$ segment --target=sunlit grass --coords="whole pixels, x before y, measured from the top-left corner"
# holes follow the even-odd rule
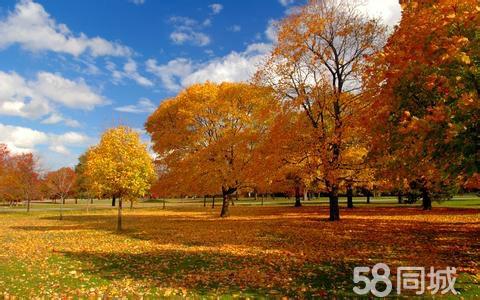
[[[106,209],[87,212],[75,210],[67,211],[64,220],[60,221],[55,211],[36,211],[28,215],[24,213],[3,213],[0,219],[0,242],[2,246],[0,257],[0,292],[24,297],[43,296],[47,297],[78,296],[145,296],[200,295],[275,296],[307,297],[312,296],[352,296],[352,274],[354,266],[385,262],[394,269],[399,266],[456,266],[460,276],[458,286],[464,296],[474,296],[479,293],[478,284],[480,254],[478,250],[480,226],[480,210],[437,208],[427,213],[415,207],[359,207],[353,210],[342,209],[342,220],[338,223],[327,222],[328,211],[326,207],[312,206],[297,208],[283,206],[269,207],[243,206],[239,203],[231,209],[232,215],[228,220],[219,218],[219,207],[170,205],[164,210],[159,207],[125,209],[124,232],[115,232],[116,211]]]

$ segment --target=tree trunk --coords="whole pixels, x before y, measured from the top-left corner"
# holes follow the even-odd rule
[[[116,197],[114,196],[112,196],[112,206],[113,208],[116,204]]]
[[[206,207],[206,202],[207,196],[204,196],[204,207]]]
[[[90,204],[93,204],[93,198],[92,199],[91,197]]]
[[[347,187],[347,208],[351,209],[351,208],[355,207],[353,205],[353,190],[351,185],[349,184]]]
[[[131,200],[130,203],[130,209],[133,209],[133,200]]]
[[[300,184],[301,183],[297,182],[295,184],[295,202],[294,207],[300,207],[302,206],[301,201],[300,188]]]
[[[62,201],[61,200],[60,211],[60,215],[59,219],[62,220],[63,220],[63,209],[65,202],[63,198],[61,199]]]
[[[430,210],[432,209],[432,205],[431,198],[429,192],[425,187],[422,191],[422,196],[423,210]]]
[[[118,205],[118,210],[117,227],[117,231],[121,231],[122,229],[122,198],[119,198]]]
[[[399,192],[397,196],[398,200],[398,204],[403,204],[403,197],[402,192]]]
[[[256,201],[258,201],[258,195],[256,190],[254,193],[255,202]]]
[[[75,204],[78,204],[78,199],[77,198],[73,199],[75,200]]]
[[[306,187],[305,186],[303,196],[303,200],[305,201],[309,200],[308,193],[308,191]]]
[[[212,199],[212,210],[215,206],[215,196],[213,196]]]
[[[235,194],[235,201],[238,201],[239,200],[238,191],[238,189]]]
[[[222,198],[223,196],[222,208],[220,216],[223,217],[227,217],[230,215],[229,210],[229,196],[228,191],[224,188],[222,188]]]
[[[367,204],[370,204],[370,200],[371,196],[369,192],[368,191],[367,198]]]
[[[27,212],[30,212],[30,200],[31,199],[27,198]]]
[[[336,187],[332,187],[332,191],[329,192],[329,209],[330,215],[329,220],[332,221],[336,221],[340,220],[339,213],[338,193],[338,189]]]
[[[163,199],[163,205],[162,209],[164,209],[165,211],[166,207],[166,199]]]

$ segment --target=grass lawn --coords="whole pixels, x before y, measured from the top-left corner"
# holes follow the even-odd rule
[[[204,208],[202,200],[188,204],[169,200],[166,210],[162,210],[159,203],[141,203],[136,209],[124,211],[124,233],[115,233],[116,211],[108,208],[108,201],[97,203],[97,210],[67,210],[63,221],[58,220],[57,212],[50,210],[34,211],[29,214],[13,212],[0,214],[0,295],[14,295],[27,298],[35,296],[54,297],[77,297],[120,296],[139,297],[172,296],[279,297],[283,296],[300,297],[318,296],[325,297],[354,297],[352,275],[354,266],[371,266],[382,261],[391,267],[393,275],[399,266],[418,266],[442,268],[455,266],[459,275],[455,288],[466,298],[480,297],[480,209],[436,207],[430,212],[424,212],[415,207],[382,206],[378,204],[370,206],[362,205],[352,210],[342,209],[342,220],[336,224],[326,221],[328,211],[326,206],[307,206],[300,208],[285,206],[252,207],[240,200],[231,210],[232,216],[227,219],[219,219],[219,208]],[[75,206],[68,203],[67,208]]]

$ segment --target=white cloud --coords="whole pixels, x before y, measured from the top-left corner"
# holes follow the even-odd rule
[[[93,139],[81,133],[75,132],[67,132],[63,134],[56,134],[48,133],[26,127],[15,126],[7,125],[0,123],[0,143],[6,144],[13,153],[36,153],[38,150],[38,146],[45,145],[52,151],[64,155],[69,155],[70,153],[69,147],[86,146],[92,143]]]
[[[47,72],[39,72],[37,75],[37,81],[29,82],[29,86],[41,96],[71,108],[77,108],[89,110],[93,109],[94,107],[105,103],[106,101],[102,96],[96,93],[86,84],[82,78],[75,81],[61,77],[60,75]]]
[[[296,1],[294,0],[279,0],[279,3],[283,6],[285,7],[290,5],[294,3]]]
[[[199,24],[196,20],[186,17],[179,16],[171,17],[169,21],[174,25],[174,31],[170,34],[170,38],[174,43],[179,45],[187,43],[198,46],[204,46],[208,45],[211,41],[210,37],[204,33],[200,31],[203,26],[209,26],[211,20],[207,19],[203,24]]]
[[[53,112],[49,117],[41,121],[42,124],[57,124],[62,122],[66,125],[70,127],[80,127],[81,125],[78,121],[68,118],[64,117],[64,116],[57,112]]]
[[[147,62],[147,70],[158,76],[164,86],[171,91],[177,91],[183,87],[193,84],[207,81],[218,82],[229,81],[233,82],[242,81],[246,81],[250,79],[271,49],[271,44],[256,43],[249,45],[244,52],[237,52],[233,51],[229,54],[223,57],[215,58],[206,62],[200,63],[195,63],[190,60],[183,58],[174,59],[163,65],[158,65],[157,61],[152,59]]]
[[[171,91],[176,91],[180,89],[181,85],[180,81],[187,76],[192,73],[194,68],[193,64],[190,60],[183,58],[178,58],[168,62],[167,64],[163,65],[158,65],[157,61],[153,59],[149,59],[146,63],[148,71],[156,75],[161,81],[164,87]]]
[[[46,50],[51,51],[70,54],[76,56],[87,53],[93,56],[130,56],[132,53],[131,49],[116,42],[111,42],[99,37],[90,38],[82,33],[74,35],[65,24],[59,24],[44,10],[43,6],[30,0],[22,0],[17,3],[14,11],[10,12],[6,18],[0,22],[0,48],[5,48],[14,44],[19,44],[25,49],[33,52]]]
[[[131,59],[130,58],[124,66],[124,71],[125,77],[132,79],[140,85],[148,87],[153,86],[153,83],[148,79],[139,74],[137,70],[137,66],[136,62]]]
[[[241,30],[241,26],[239,25],[234,25],[232,26],[227,28],[227,30],[234,32],[240,32]]]
[[[28,118],[37,118],[51,112],[53,108],[50,102],[30,87],[30,83],[25,80],[25,79],[14,72],[8,73],[0,71],[0,114],[6,115],[17,116]]]
[[[24,127],[13,126],[5,125],[0,123],[0,143],[6,144],[10,150],[14,153],[20,153],[33,152],[35,147],[40,144],[44,144],[48,142],[48,136],[46,133],[36,130]]]
[[[400,21],[401,15],[401,7],[398,0],[367,0],[361,7],[362,12],[366,13],[371,17],[378,17],[382,19],[386,25],[392,26],[396,25]]]
[[[221,4],[216,3],[209,5],[209,7],[212,11],[213,14],[217,14],[220,13],[223,8],[223,5]]]
[[[272,19],[271,18],[268,22],[268,25],[266,30],[265,31],[265,35],[269,41],[274,42],[278,41],[277,40],[278,32],[278,20]]]
[[[145,2],[145,0],[129,0],[129,2],[137,5],[143,5]]]
[[[106,99],[92,90],[81,78],[75,81],[61,77],[60,75],[46,72],[38,72],[35,80],[26,80],[15,72],[8,73],[0,71],[0,115],[6,115],[17,116],[27,118],[37,118],[52,113],[56,113],[55,104],[56,103],[72,108],[76,108],[89,110],[99,105],[107,103]],[[54,116],[46,122],[52,124],[59,120],[59,116]],[[74,121],[62,117],[62,121],[73,125]]]
[[[144,98],[140,98],[136,104],[123,106],[115,108],[115,110],[122,112],[131,113],[139,113],[137,114],[144,113],[149,113],[153,112],[156,108],[156,106],[150,99]]]

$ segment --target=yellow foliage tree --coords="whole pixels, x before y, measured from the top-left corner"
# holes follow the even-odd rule
[[[117,229],[122,230],[121,216],[122,206],[122,199],[133,201],[149,192],[151,184],[155,178],[155,173],[153,161],[148,152],[146,144],[141,142],[139,134],[131,128],[124,126],[108,129],[102,136],[98,145],[88,150],[87,154],[85,175],[89,178],[90,183],[96,194],[100,194],[113,196],[119,199]]]

